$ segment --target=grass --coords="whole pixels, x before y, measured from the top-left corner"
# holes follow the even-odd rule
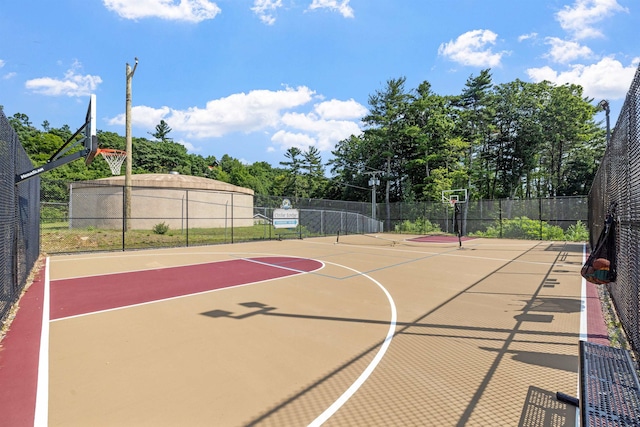
[[[168,230],[163,234],[156,233],[152,230],[131,230],[124,232],[120,230],[88,228],[80,229],[72,228],[65,222],[41,223],[41,251],[45,253],[64,253],[77,252],[122,250],[124,245],[124,249],[134,249],[185,246],[190,245],[196,246],[201,245],[229,243],[234,242],[256,240],[277,239],[277,234],[270,225],[260,224],[248,227],[222,228],[193,228],[186,230]]]

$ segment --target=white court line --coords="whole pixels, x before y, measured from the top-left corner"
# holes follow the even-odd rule
[[[385,294],[389,302],[391,310],[391,316],[389,329],[382,345],[374,358],[367,367],[351,386],[330,406],[320,415],[308,425],[314,427],[320,426],[332,416],[353,396],[369,377],[382,359],[388,348],[393,338],[395,331],[397,320],[397,313],[395,304],[392,297],[385,287],[376,280],[369,276],[354,269],[338,264],[330,263],[332,264],[352,271],[374,282]]]
[[[587,306],[587,284],[586,280],[583,276],[581,282],[581,302],[580,325],[580,331],[579,340],[584,341],[588,340]],[[580,426],[580,412],[579,407],[576,407],[575,414],[576,412],[576,421],[575,425],[576,427]],[[586,243],[584,243],[583,248],[582,265],[584,265],[587,259],[586,254]],[[576,389],[576,396],[580,396],[580,383],[578,378],[578,383]]]
[[[321,263],[322,267],[314,271],[322,270],[326,264],[331,264],[351,271],[372,281],[383,291],[389,302],[391,313],[389,324],[389,328],[383,343],[374,358],[356,380],[340,397],[312,422],[308,426],[320,426],[332,416],[352,397],[371,375],[382,359],[391,343],[395,332],[397,321],[397,311],[394,300],[386,288],[376,280],[366,274],[349,267],[335,263],[315,260]],[[73,316],[52,320],[51,322],[100,313],[144,305],[206,293],[227,290],[231,288],[222,288],[216,290],[176,297],[106,310]],[[285,278],[282,277],[244,284],[238,286],[247,286]],[[299,272],[303,274],[308,274],[313,272],[304,272],[286,267],[269,264],[268,265]],[[278,256],[285,256],[276,254],[267,254],[265,253],[261,255]],[[254,260],[248,260],[252,262],[262,263],[262,262]],[[43,358],[42,353],[41,356],[41,365]],[[48,336],[48,325],[47,327],[47,338]],[[245,251],[243,254],[248,255]],[[312,259],[306,258],[300,257],[304,259]]]
[[[49,270],[50,261],[48,256],[45,260],[44,292],[42,304],[42,320],[40,340],[39,357],[34,420],[34,426],[39,427],[48,425],[48,409],[49,369],[49,328],[50,306],[50,293]]]
[[[55,280],[67,280],[81,278],[142,272],[167,269],[187,267],[218,263],[236,260],[248,260],[246,256],[253,256],[286,257],[300,259],[310,259],[312,258],[289,255],[255,252],[197,252],[198,255],[228,255],[235,256],[229,259],[222,259],[218,260],[197,262],[186,264],[159,266],[152,266],[136,269],[76,276],[55,278]],[[129,258],[137,256],[140,257],[150,257],[150,254],[131,254],[127,253],[113,256],[79,257],[72,255],[65,259],[63,255],[55,259],[54,263],[86,261],[92,261],[105,259],[109,259],[113,260],[122,257]],[[170,257],[175,257],[177,253],[164,253],[162,254],[153,254],[153,257],[165,256]],[[192,256],[193,254],[189,253],[179,254]],[[243,257],[234,257],[240,255]]]
[[[82,317],[126,309],[136,307],[185,298],[241,287],[249,286],[285,278],[292,276],[283,276],[274,278],[268,279],[220,288],[203,291],[165,298],[139,303],[85,313],[53,319],[49,322],[54,322]],[[297,270],[272,264],[264,263],[243,258],[240,259],[243,260],[280,268],[284,270],[296,272],[302,275],[312,273],[324,269],[325,263],[315,260],[321,264],[319,268],[309,271]],[[310,259],[311,258],[294,257],[290,258]],[[112,273],[115,274],[123,274],[121,273]]]
[[[570,267],[573,265],[553,262],[524,261],[511,258],[505,258],[489,257],[468,255],[458,252],[459,248],[457,248],[441,252],[405,249],[400,249],[396,247],[381,247],[362,245],[347,245],[342,248],[353,247],[382,251],[389,251],[402,253],[421,254],[437,256],[468,258],[474,260],[482,260],[503,262],[510,261],[513,263],[537,265],[542,265],[546,266],[553,265],[560,267]],[[335,245],[335,243],[317,242],[312,242],[296,241],[302,243],[306,243],[318,245]],[[525,247],[531,249],[531,245]]]
[[[324,262],[314,259],[303,257],[298,257],[280,256],[282,257],[299,259],[304,260],[309,260],[317,262],[322,266],[314,270],[309,271],[292,268],[284,265],[271,263],[249,258],[240,258],[243,260],[249,262],[255,263],[261,265],[278,268],[284,270],[303,274],[310,273],[324,269]]]
[[[580,325],[580,334],[579,339],[585,341],[588,339],[587,320],[587,283],[584,277],[582,277],[581,284],[581,302]],[[587,243],[583,244],[583,248],[582,265],[584,265],[586,261],[586,244]]]

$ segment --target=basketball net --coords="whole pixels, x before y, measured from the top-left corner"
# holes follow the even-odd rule
[[[121,168],[123,163],[126,158],[127,154],[125,151],[112,149],[99,149],[98,152],[108,163],[110,168],[113,175],[119,175],[121,172]]]

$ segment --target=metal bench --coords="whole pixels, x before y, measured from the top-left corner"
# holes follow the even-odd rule
[[[579,351],[580,357],[580,397],[576,399],[558,392],[557,399],[577,406],[580,406],[580,426],[617,427],[640,426],[640,383],[635,365],[628,351],[608,346],[584,341],[580,341]]]

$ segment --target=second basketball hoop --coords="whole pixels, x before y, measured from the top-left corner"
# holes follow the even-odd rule
[[[119,150],[113,149],[98,149],[98,153],[107,161],[113,175],[120,175],[122,165],[127,155],[126,151]]]

